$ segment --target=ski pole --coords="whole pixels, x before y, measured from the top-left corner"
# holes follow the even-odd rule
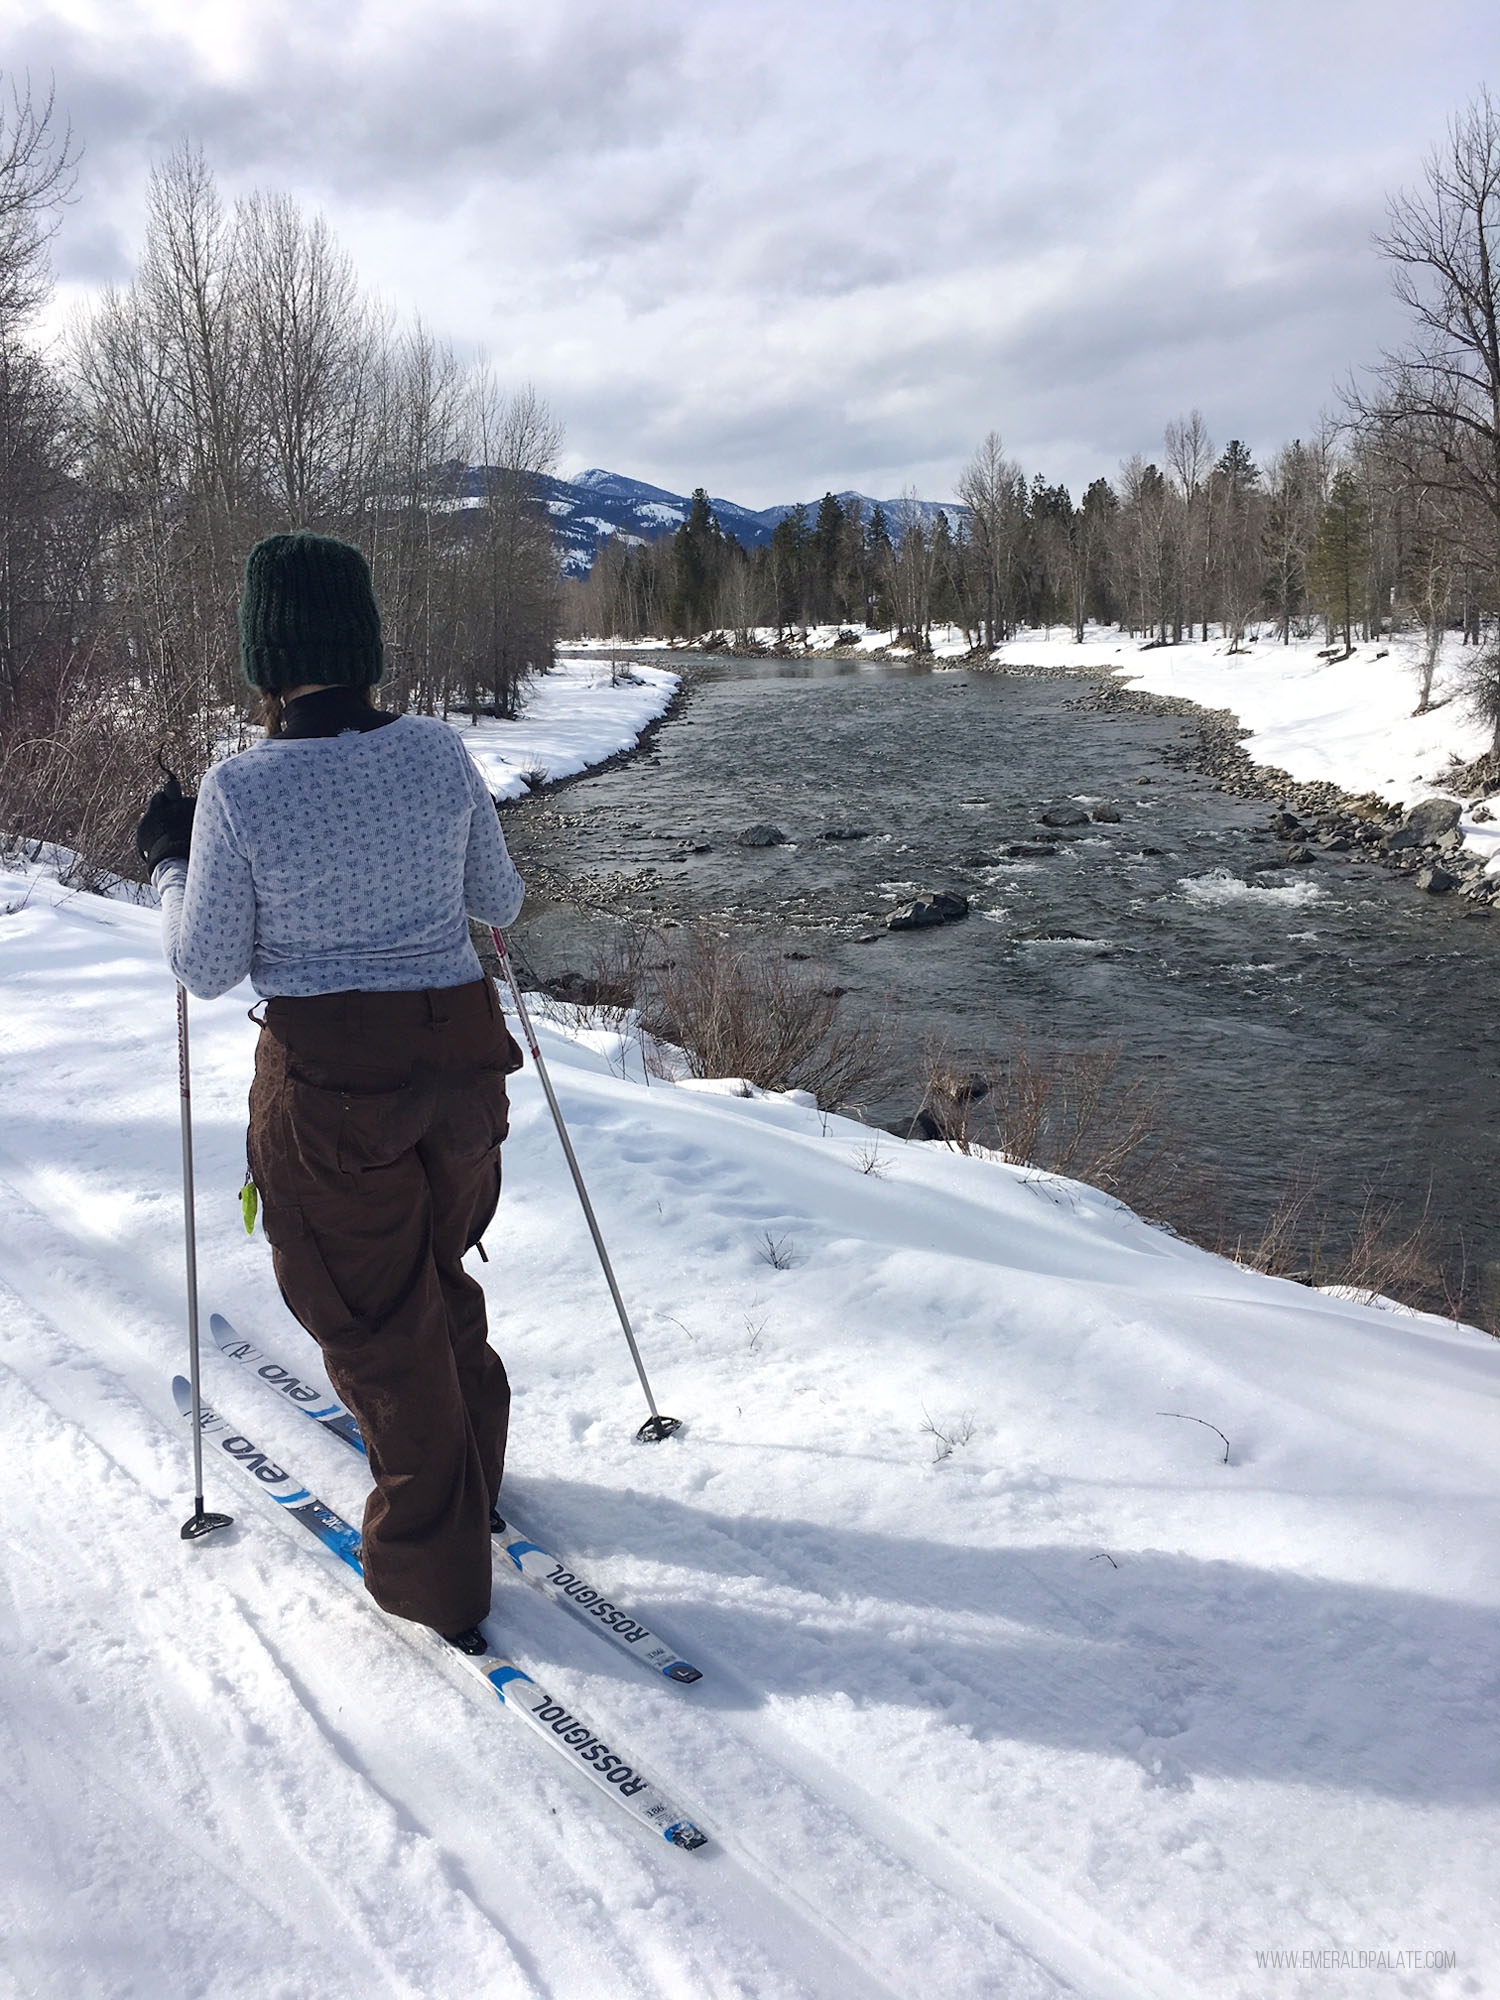
[[[202,1448],[197,1268],[187,994],[180,982],[177,987],[177,1018],[184,1203],[186,1275],[195,1502],[193,1515],[181,1528],[182,1539],[192,1541],[233,1524],[231,1515],[205,1511]]]
[[[631,1323],[561,1111],[500,929],[492,927],[492,935],[524,1036],[552,1116],[650,1413],[635,1434],[638,1442],[659,1442],[681,1428],[680,1420],[659,1414]]]

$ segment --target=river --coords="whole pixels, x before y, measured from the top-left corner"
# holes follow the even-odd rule
[[[1426,1211],[1450,1279],[1466,1270],[1473,1298],[1497,1289],[1500,1237],[1488,1180],[1500,1098],[1488,1019],[1500,954],[1500,922],[1453,899],[1428,898],[1374,866],[1338,854],[1290,867],[1268,829],[1269,805],[1238,799],[1166,756],[1187,732],[1177,720],[1077,706],[1089,685],[1072,678],[846,661],[745,661],[677,656],[670,663],[691,676],[692,694],[641,756],[506,810],[506,834],[523,872],[558,888],[530,895],[517,938],[540,978],[583,967],[614,916],[649,923],[713,918],[812,958],[857,1012],[899,1019],[901,1061],[865,1116],[904,1131],[920,1098],[926,1050],[941,1042],[953,1067],[981,1067],[1016,1027],[1075,1046],[1121,1045],[1125,1072],[1159,1076],[1192,1171],[1236,1230],[1255,1237],[1293,1177],[1315,1181],[1339,1232],[1351,1230],[1371,1188],[1413,1226]],[[900,899],[924,889],[955,889],[972,899],[969,919],[937,929],[892,934],[882,920]],[[1048,831],[1040,814],[1076,802],[1115,808],[1119,821]],[[754,822],[774,822],[787,844],[746,849],[736,837]],[[1006,846],[1046,842],[1051,856],[1006,859]],[[864,830],[862,839],[826,840],[827,828]]]

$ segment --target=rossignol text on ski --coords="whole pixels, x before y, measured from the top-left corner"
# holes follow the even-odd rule
[[[445,1660],[465,1668],[468,1685],[482,1685],[552,1747],[560,1751],[636,1819],[677,1847],[693,1850],[706,1844],[707,1835],[667,1800],[630,1760],[621,1756],[571,1704],[557,1701],[520,1667],[502,1658],[443,1652]],[[223,1455],[332,1554],[362,1576],[358,1531],[214,1410],[201,1405],[198,1422],[203,1442]],[[173,1393],[179,1412],[191,1421],[194,1407],[190,1383],[180,1375],[173,1380]],[[443,1642],[400,1620],[392,1625],[417,1644],[441,1646]]]
[[[533,1538],[510,1516],[507,1502],[507,1519],[496,1540],[519,1574],[555,1600],[578,1612],[603,1636],[640,1663],[683,1685],[702,1679],[702,1673],[624,1607]],[[214,1312],[209,1321],[214,1340],[224,1355],[250,1368],[261,1381],[362,1456],[364,1449],[355,1417],[331,1392],[301,1377],[244,1337],[221,1315]]]

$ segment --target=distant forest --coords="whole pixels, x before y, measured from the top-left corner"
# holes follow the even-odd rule
[[[602,540],[590,575],[567,586],[563,628],[579,634],[688,637],[716,633],[750,646],[757,631],[788,635],[829,624],[892,630],[899,643],[922,652],[937,626],[958,626],[978,645],[993,646],[1023,629],[1103,622],[1170,643],[1217,625],[1239,638],[1250,621],[1272,618],[1285,638],[1324,617],[1333,629],[1376,630],[1412,597],[1418,557],[1403,488],[1372,453],[1293,441],[1262,469],[1238,439],[1216,454],[1199,413],[1168,427],[1162,468],[1135,457],[1115,482],[1096,478],[1076,505],[1067,487],[1026,476],[991,433],[959,480],[960,504],[933,517],[913,503],[890,509],[827,493],[815,511],[795,507],[778,524],[767,547],[747,550],[721,530],[705,490],[695,491],[688,520],[672,536],[650,543]],[[1469,562],[1456,567],[1443,606],[1477,616],[1476,570]]]

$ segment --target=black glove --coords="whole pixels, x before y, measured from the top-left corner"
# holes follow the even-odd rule
[[[179,781],[174,774],[150,799],[136,829],[136,848],[149,872],[165,859],[188,859],[196,798],[184,795]]]

